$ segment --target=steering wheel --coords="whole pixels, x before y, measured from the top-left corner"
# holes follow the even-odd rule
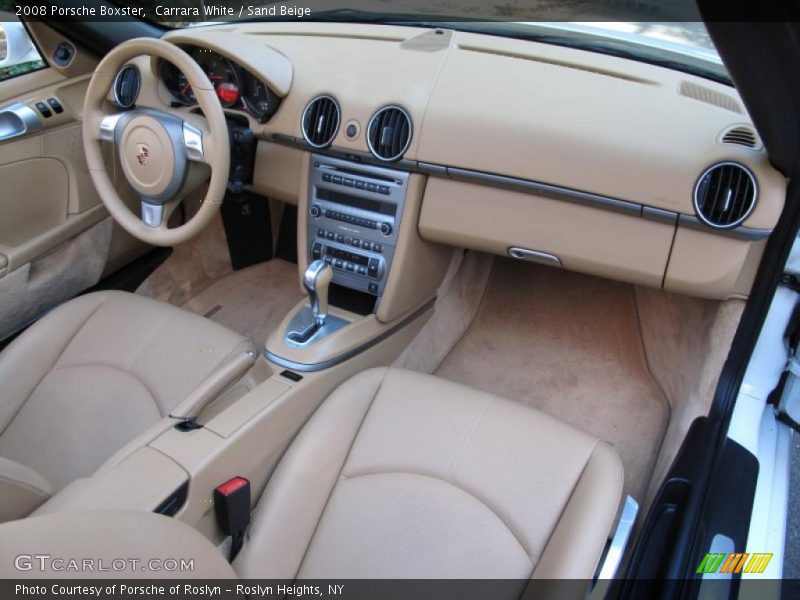
[[[224,113],[211,82],[197,63],[179,47],[159,39],[137,38],[118,45],[105,56],[96,69],[89,84],[84,103],[83,138],[88,167],[99,196],[115,220],[133,236],[153,245],[172,246],[188,240],[208,225],[220,208],[225,193],[229,172],[230,155],[228,131]],[[186,76],[205,118],[194,119],[191,123],[166,110],[143,108],[109,113],[107,96],[118,71],[127,62],[140,55],[155,56],[170,62]],[[198,210],[187,223],[175,228],[169,229],[166,221],[182,199],[181,193],[192,161],[206,164],[212,169],[207,193]],[[115,189],[103,158],[102,141],[114,144],[124,175],[141,200],[141,218],[131,211]]]

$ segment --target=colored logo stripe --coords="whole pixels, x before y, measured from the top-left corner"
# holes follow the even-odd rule
[[[721,553],[707,553],[702,560],[695,573],[701,574],[722,573],[734,574],[732,573],[764,573],[773,556],[773,553],[733,553],[729,554]]]

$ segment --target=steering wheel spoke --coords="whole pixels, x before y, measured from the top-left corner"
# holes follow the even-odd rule
[[[115,130],[118,122],[124,113],[115,113],[111,114],[105,115],[100,119],[99,130],[99,140],[114,142]]]
[[[207,137],[205,133],[199,128],[187,122],[183,122],[183,139],[184,147],[188,160],[195,162],[210,163],[206,154],[205,141]]]
[[[141,214],[142,222],[147,226],[151,228],[158,228],[164,220],[164,204],[154,204],[141,200]]]

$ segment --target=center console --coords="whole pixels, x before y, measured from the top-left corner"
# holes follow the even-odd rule
[[[375,166],[357,164],[343,160],[316,154],[311,157],[307,222],[308,257],[312,260],[322,259],[334,269],[333,283],[373,295],[380,298],[384,293],[396,248],[408,185],[409,173]]]

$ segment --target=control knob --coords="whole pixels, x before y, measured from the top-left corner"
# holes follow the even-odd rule
[[[391,225],[385,222],[380,224],[380,230],[383,235],[387,236],[391,234],[393,230]]]
[[[321,211],[320,207],[317,205],[313,205],[310,209],[310,213],[312,217],[316,218],[320,216]]]

